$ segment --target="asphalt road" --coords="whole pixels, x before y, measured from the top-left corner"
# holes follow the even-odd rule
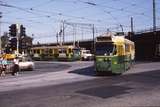
[[[20,77],[25,76],[29,76],[33,75],[42,74],[49,72],[57,72],[68,68],[71,67],[71,66],[63,62],[62,63],[54,62],[40,61],[36,61],[35,64],[35,69],[33,71],[23,70],[19,72],[19,76],[22,76]],[[3,79],[10,78],[14,76],[11,76],[10,72],[9,74],[6,74],[5,78],[0,78]]]
[[[39,76],[33,76],[29,78],[21,77],[3,79],[0,83],[0,107],[95,107],[118,106],[160,106],[160,62],[152,63],[154,62],[148,63],[139,63],[135,65],[132,69],[122,75],[118,76],[95,76],[94,73],[93,62],[71,62],[67,65],[72,66],[67,69],[63,70],[60,72],[51,72],[43,74],[40,74],[41,79],[39,79]],[[21,79],[25,82],[15,81]],[[42,76],[48,79],[43,80]],[[14,88],[15,85],[20,88]],[[65,62],[61,64],[66,64]],[[28,83],[27,81],[32,81]]]

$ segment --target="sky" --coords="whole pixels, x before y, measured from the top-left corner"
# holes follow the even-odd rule
[[[52,43],[56,42],[56,35],[62,27],[62,22],[65,21],[64,27],[65,29],[65,41],[82,40],[88,39],[92,38],[92,26],[94,23],[95,31],[95,35],[97,36],[104,33],[109,29],[111,31],[122,31],[122,27],[125,32],[130,31],[130,23],[131,17],[133,17],[134,27],[134,31],[142,30],[149,28],[153,26],[152,9],[152,0],[0,0],[0,12],[2,12],[1,25],[1,34],[4,32],[8,32],[9,28],[8,27],[12,24],[16,23],[21,24],[26,27],[26,31],[27,35],[34,37],[33,44],[38,42],[43,43]],[[157,26],[160,26],[160,0],[156,0],[156,18]]]

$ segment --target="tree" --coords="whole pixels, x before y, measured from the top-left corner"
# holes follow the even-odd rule
[[[20,43],[19,47],[20,45],[19,49],[20,47],[20,52],[27,52],[27,54],[30,50],[33,44],[32,45],[33,38],[32,38],[28,36],[22,36],[24,37],[20,38]]]
[[[9,37],[7,32],[3,32],[5,33],[1,36],[2,45],[1,43],[2,49],[4,49],[6,47],[9,41]]]

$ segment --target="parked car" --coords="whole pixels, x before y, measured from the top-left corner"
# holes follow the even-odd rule
[[[35,66],[35,65],[31,58],[29,57],[19,57],[19,66],[20,70],[34,70]]]
[[[81,52],[81,59],[84,60],[93,60],[93,54],[91,54],[90,50],[88,50],[82,49]]]

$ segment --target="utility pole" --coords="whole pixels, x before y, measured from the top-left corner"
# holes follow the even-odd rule
[[[153,0],[153,26],[154,36],[156,32],[156,7],[155,0]]]
[[[64,25],[65,21],[63,19],[62,24],[62,30],[63,40],[62,44],[64,45],[65,41],[65,30]]]
[[[75,40],[76,36],[75,38],[76,34],[76,30],[75,32],[76,28],[75,30],[75,25],[73,25],[73,46],[75,47],[76,38]]]
[[[155,53],[154,57],[157,58],[155,57],[159,56],[160,49],[159,48],[159,41],[157,41],[158,37],[157,39],[156,28],[157,30],[156,25],[156,4],[155,0],[153,0],[153,33],[155,46]]]
[[[95,56],[95,32],[94,23],[92,27],[93,39],[93,53]]]
[[[57,43],[58,46],[58,32],[56,35]]]
[[[122,33],[124,33],[123,28],[123,27],[120,23],[120,27],[122,31]]]
[[[60,46],[62,46],[62,34],[63,30],[62,32],[62,26],[60,26],[59,38],[60,40],[59,39],[60,43]]]
[[[0,12],[0,54],[2,54],[2,46],[1,33],[1,24],[2,12]]]
[[[134,27],[133,22],[133,17],[131,17],[131,32],[132,34],[134,32],[133,25]]]
[[[19,45],[20,33],[20,24],[16,24],[16,30],[17,34],[16,32],[17,42],[17,55],[19,55]]]

